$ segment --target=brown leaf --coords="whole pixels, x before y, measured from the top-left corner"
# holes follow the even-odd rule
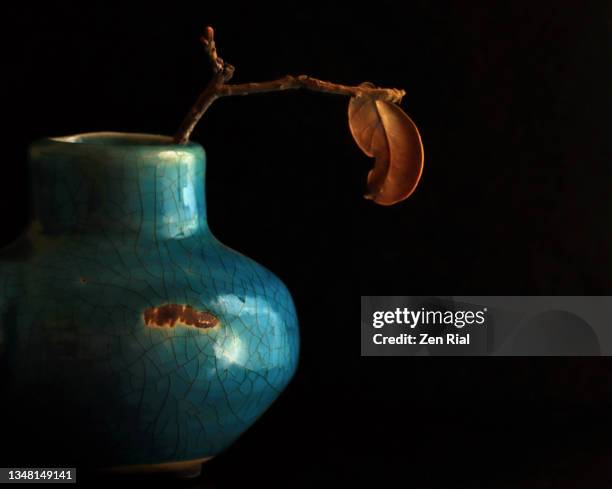
[[[350,130],[357,144],[367,155],[375,158],[375,167],[369,172],[367,180],[368,191],[364,197],[382,205],[392,205],[405,199],[413,193],[420,179],[423,170],[424,154],[421,138],[417,128],[413,121],[395,104],[362,96],[350,98],[348,115]]]

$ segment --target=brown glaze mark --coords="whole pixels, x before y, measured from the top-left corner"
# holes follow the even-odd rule
[[[144,314],[144,321],[146,326],[165,327],[173,328],[176,324],[187,326],[192,326],[204,329],[215,327],[219,324],[219,319],[214,315],[207,311],[200,311],[189,305],[171,304],[164,305],[145,309]]]

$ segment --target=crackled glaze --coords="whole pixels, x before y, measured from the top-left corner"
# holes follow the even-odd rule
[[[4,250],[2,268],[3,294],[0,348],[4,353],[14,391],[40,394],[41,407],[50,401],[76,423],[96,448],[95,462],[108,466],[163,464],[207,458],[226,448],[260,416],[288,383],[297,365],[299,342],[296,315],[290,295],[281,281],[265,268],[220,243],[208,229],[204,193],[205,154],[200,144],[174,145],[167,137],[116,133],[93,133],[63,138],[48,138],[32,144],[30,152],[35,218],[27,234]]]

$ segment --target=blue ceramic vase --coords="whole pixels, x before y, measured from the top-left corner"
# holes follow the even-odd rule
[[[165,136],[118,133],[91,133],[37,141],[29,147],[34,219],[26,234],[3,250],[1,270],[2,288],[2,320],[0,324],[0,352],[12,401],[18,408],[23,425],[41,438],[34,444],[49,447],[58,436],[74,437],[59,450],[58,461],[68,460],[114,470],[195,470],[205,461],[227,448],[271,405],[293,376],[298,361],[299,337],[295,310],[289,292],[279,279],[254,261],[220,243],[208,230],[205,198],[205,152],[194,142],[178,146]]]

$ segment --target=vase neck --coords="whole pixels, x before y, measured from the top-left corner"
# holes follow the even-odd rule
[[[208,231],[205,198],[205,156],[202,147],[193,143],[182,146],[174,145],[163,136],[129,135],[122,133],[93,133],[63,138],[46,139],[33,144],[30,149],[30,161],[35,219],[39,221],[45,234],[85,233],[90,234],[131,236],[149,240],[179,239]]]

